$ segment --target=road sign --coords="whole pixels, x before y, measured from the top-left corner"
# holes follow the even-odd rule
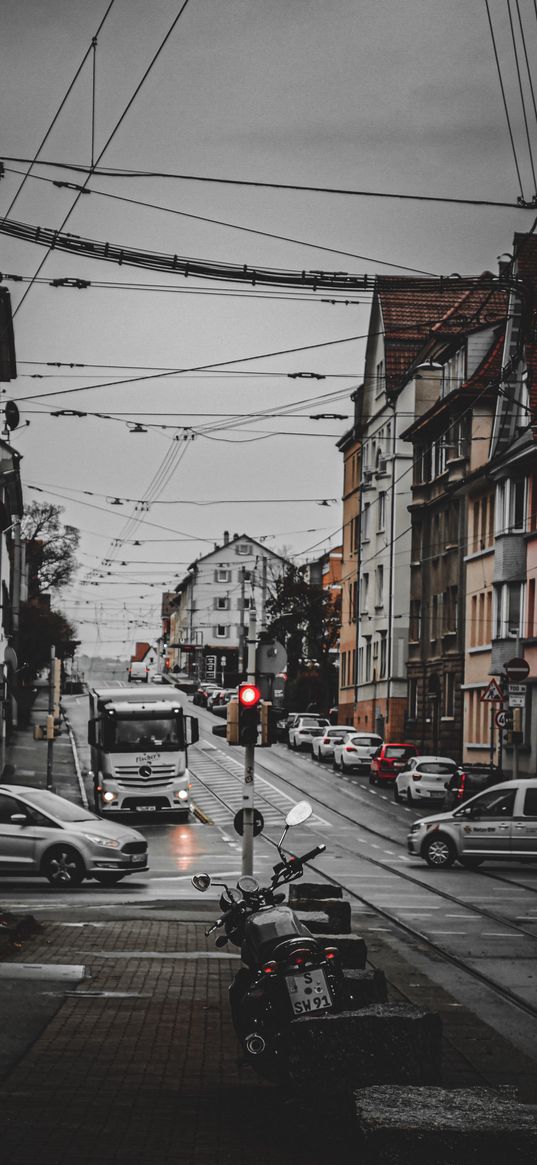
[[[494,703],[496,702],[503,703],[504,696],[498,683],[493,677],[487,687],[480,695],[480,701]]]
[[[235,815],[233,824],[235,832],[241,836],[244,834],[244,809],[240,809]],[[254,809],[254,814],[253,829],[254,837],[259,835],[262,831],[264,826],[264,820],[262,814],[256,809]]]
[[[508,661],[503,667],[509,681],[513,683],[522,683],[527,679],[530,669],[529,665],[525,659],[516,657]]]
[[[210,655],[205,658],[205,673],[207,677],[214,677],[216,672],[216,656]]]
[[[508,729],[512,727],[513,720],[512,716],[510,712],[506,710],[503,710],[496,713],[494,719],[495,719],[495,723],[499,728],[503,728]]]
[[[517,684],[509,683],[508,700],[509,708],[524,708],[526,700],[526,688],[525,684]]]

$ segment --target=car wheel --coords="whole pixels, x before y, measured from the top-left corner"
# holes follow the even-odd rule
[[[465,868],[472,869],[476,868],[480,866],[484,860],[484,858],[478,857],[459,857],[458,860],[461,865]]]
[[[42,872],[52,886],[62,888],[72,888],[80,885],[86,874],[84,863],[76,850],[68,846],[57,845],[46,854],[42,863]]]
[[[423,855],[428,865],[433,868],[444,869],[453,865],[456,856],[454,846],[449,838],[441,834],[436,834],[428,839],[423,848]]]
[[[113,886],[120,882],[125,876],[125,874],[108,872],[104,872],[102,873],[93,875],[94,880],[104,886]]]
[[[402,802],[402,798],[398,790],[396,783],[394,783],[393,790],[393,797],[395,802],[400,803]]]

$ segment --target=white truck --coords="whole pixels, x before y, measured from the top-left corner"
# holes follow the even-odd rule
[[[91,776],[93,780],[95,811],[103,816],[129,812],[159,813],[172,811],[188,817],[191,807],[191,785],[188,768],[188,747],[199,739],[198,720],[186,713],[186,696],[178,690],[148,685],[143,692],[124,688],[95,688],[89,691],[89,712],[88,739],[91,750]]]

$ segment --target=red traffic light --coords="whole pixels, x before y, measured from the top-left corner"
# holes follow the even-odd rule
[[[239,704],[245,708],[255,707],[259,703],[261,696],[259,688],[253,684],[243,684],[239,689],[238,696]]]

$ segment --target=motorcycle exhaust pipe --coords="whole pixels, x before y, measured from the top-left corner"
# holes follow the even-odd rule
[[[266,1048],[266,1043],[262,1036],[257,1033],[252,1033],[245,1038],[245,1046],[247,1051],[252,1055],[256,1056],[262,1054]]]

